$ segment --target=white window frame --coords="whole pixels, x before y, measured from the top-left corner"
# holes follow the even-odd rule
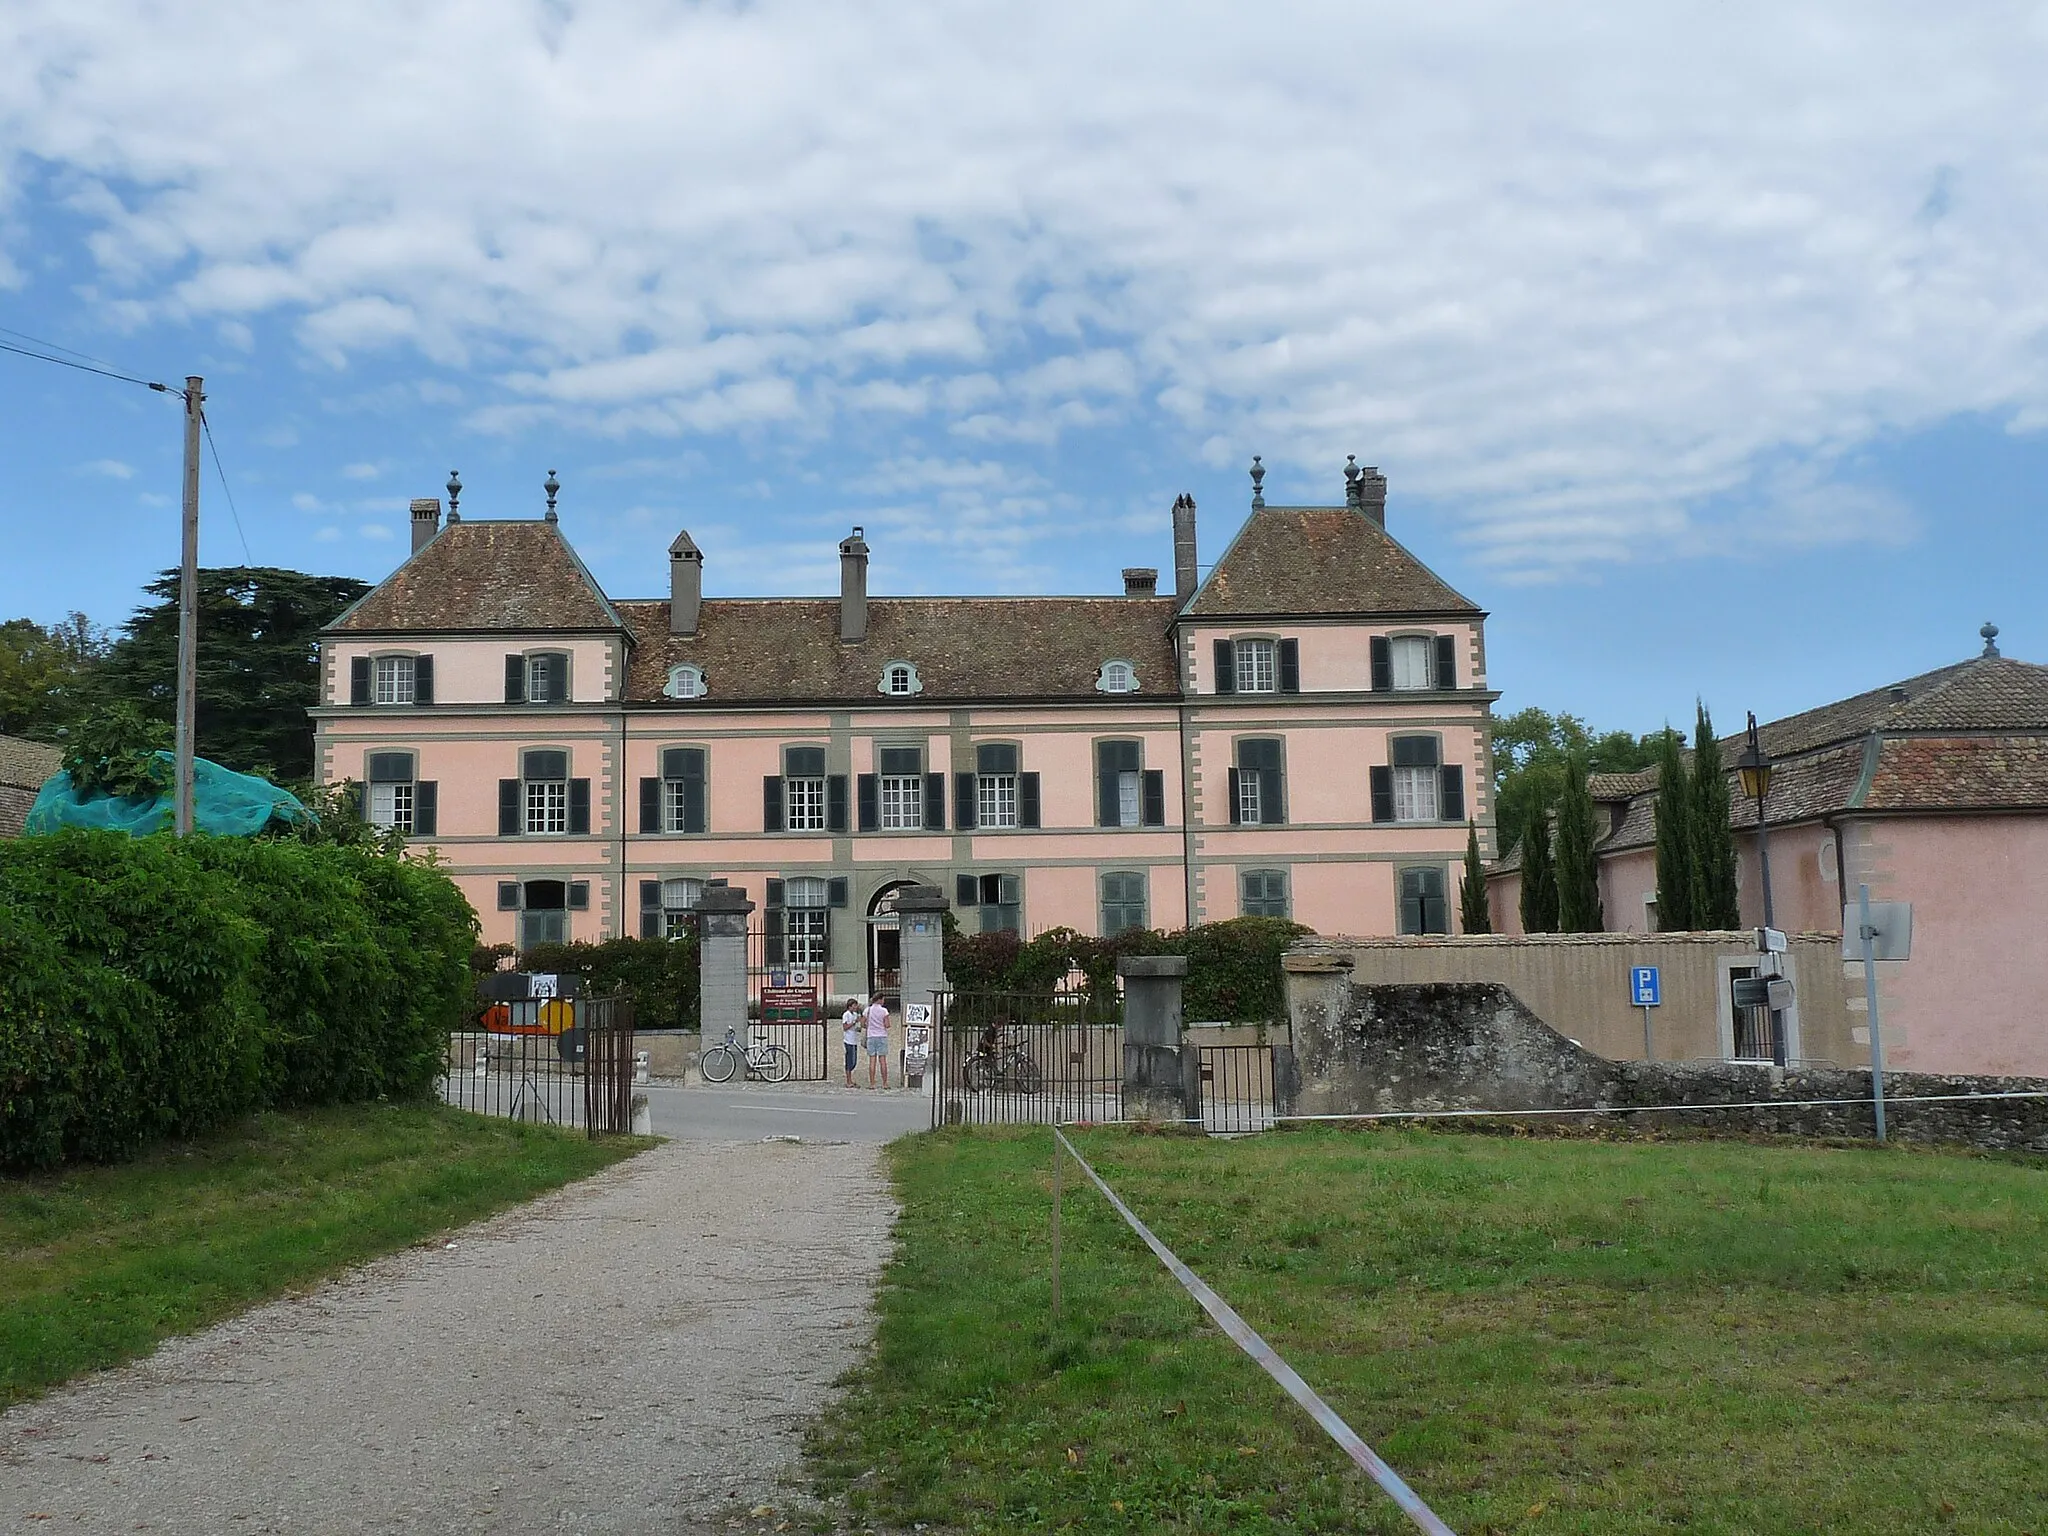
[[[1018,796],[1019,774],[976,775],[976,828],[1001,830],[1018,828]]]
[[[529,653],[525,659],[525,699],[527,703],[550,705],[571,702],[568,653],[553,651]],[[550,675],[558,662],[561,676],[551,679],[551,685],[545,696],[535,685],[536,677]]]
[[[688,932],[688,919],[702,897],[705,883],[700,879],[685,877],[672,877],[661,881],[661,904],[663,936],[669,939],[681,937]]]
[[[829,964],[829,881],[818,877],[792,877],[784,883],[784,918],[785,962],[793,968],[802,967],[823,971]]]
[[[566,834],[568,829],[568,780],[524,780],[524,830],[526,835],[543,835]]]
[[[1263,825],[1262,808],[1261,777],[1257,772],[1240,771],[1237,776],[1238,820],[1240,825]]]
[[[1431,822],[1440,820],[1440,771],[1437,766],[1425,767],[1394,767],[1392,771],[1395,822]]]
[[[372,783],[369,788],[368,821],[381,828],[412,834],[415,823],[415,782],[409,780]]]
[[[879,823],[883,830],[924,830],[923,801],[924,783],[922,775],[890,775],[879,777]]]
[[[915,664],[906,660],[898,659],[887,662],[883,667],[877,686],[877,692],[887,697],[911,697],[924,691],[924,686]]]
[[[825,831],[827,818],[826,781],[825,777],[786,777],[784,781],[784,828],[788,831]]]
[[[1398,635],[1390,638],[1389,644],[1392,688],[1396,691],[1428,691],[1434,687],[1434,636]]]
[[[372,660],[372,704],[382,706],[413,705],[416,694],[416,678],[415,657],[408,655],[375,656]]]
[[[1118,827],[1123,828],[1136,828],[1142,826],[1142,772],[1138,770],[1119,770],[1117,777],[1118,815]]]
[[[1233,646],[1236,693],[1269,693],[1278,691],[1278,644],[1275,640],[1263,638],[1238,639]]]
[[[662,784],[663,833],[680,836],[685,829],[687,781],[679,779],[663,779]]]
[[[1098,691],[1108,694],[1128,693],[1138,691],[1139,683],[1133,663],[1122,660],[1111,660],[1103,663],[1100,669],[1096,686]]]
[[[702,670],[694,665],[680,665],[670,670],[664,690],[665,696],[672,699],[685,700],[703,697],[708,692]]]

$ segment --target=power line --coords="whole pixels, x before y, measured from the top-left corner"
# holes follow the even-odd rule
[[[45,352],[34,351],[5,342],[0,342],[0,350],[30,358],[145,387],[155,392],[182,395],[183,391],[164,384],[61,357],[52,356]]]
[[[232,517],[245,554],[245,563],[250,566],[254,564],[231,489],[227,481],[208,418],[202,409],[201,422],[209,450],[215,464],[217,475],[229,505]]]
[[[116,366],[102,358],[73,349],[37,336],[0,326],[0,334],[10,335],[21,341],[110,369]]]

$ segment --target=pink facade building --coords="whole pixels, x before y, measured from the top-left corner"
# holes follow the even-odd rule
[[[611,599],[586,571],[556,520],[476,521],[415,501],[412,557],[326,631],[317,754],[322,780],[363,782],[368,815],[434,849],[482,916],[486,942],[672,934],[709,882],[745,888],[776,956],[826,973],[832,994],[891,990],[897,963],[892,894],[912,883],[939,886],[968,931],[1167,927],[1250,914],[1286,915],[1325,932],[1448,932],[1468,815],[1491,827],[1489,709],[1481,611],[1426,568],[1385,530],[1385,477],[1351,467],[1344,506],[1265,507],[1256,466],[1251,514],[1205,579],[1199,579],[1193,499],[1173,506],[1174,593],[1158,595],[1156,571],[1126,570],[1121,597],[871,597],[862,529],[840,542],[841,590],[836,599],[705,598],[705,555],[685,532],[672,542],[665,598]]]
[[[1766,802],[1774,916],[1784,931],[1840,934],[1844,908],[1867,882],[1873,900],[1913,904],[1912,958],[1877,963],[1887,1067],[1910,1071],[2048,1076],[2048,949],[2039,938],[2048,921],[2048,668],[2001,656],[1987,624],[1981,656],[1764,725],[1759,739],[1775,770]],[[1605,925],[1612,932],[1656,932],[1655,770],[1637,774],[1592,776],[1593,793],[1605,820],[1598,852]],[[1763,922],[1755,803],[1744,798],[1730,766],[1731,809],[1737,843],[1740,912],[1746,924]],[[1496,930],[1519,934],[1519,867],[1512,851],[1488,881]],[[1849,961],[1852,1039],[1867,1047],[1861,961]],[[1731,766],[1744,748],[1743,737],[1723,741],[1724,760]]]

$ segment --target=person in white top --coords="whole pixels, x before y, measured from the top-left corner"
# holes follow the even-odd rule
[[[868,1059],[870,1088],[874,1087],[877,1064],[880,1068],[881,1086],[885,1089],[889,1087],[889,1079],[887,1053],[889,1048],[888,1029],[888,1010],[878,996],[870,1002],[865,1014],[866,1032],[866,1048]]]
[[[854,1075],[861,1047],[864,1027],[862,1008],[856,998],[848,998],[842,1018],[842,1041],[844,1049],[844,1070],[846,1087],[855,1087]]]

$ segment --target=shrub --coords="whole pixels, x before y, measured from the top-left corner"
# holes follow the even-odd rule
[[[538,945],[526,952],[519,962],[521,970],[544,974],[574,974],[583,978],[588,990],[601,995],[623,990],[633,998],[636,1029],[698,1029],[700,1013],[699,947],[693,934],[671,939],[616,938],[604,941]]]
[[[459,1024],[467,989],[463,960],[474,940],[476,920],[452,883],[432,868],[363,850],[199,837],[185,840],[72,830],[0,845],[0,1166],[38,1166],[69,1158],[113,1160],[163,1136],[191,1136],[256,1108],[423,1094],[437,1075],[447,1032]]]

